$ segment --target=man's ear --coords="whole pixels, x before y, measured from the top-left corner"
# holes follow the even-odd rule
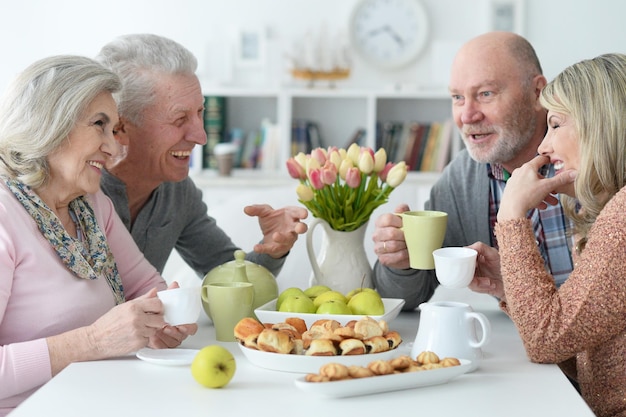
[[[126,119],[120,116],[120,119],[114,130],[115,132],[114,136],[118,143],[124,146],[128,146],[129,142],[128,132],[127,134],[128,123]]]

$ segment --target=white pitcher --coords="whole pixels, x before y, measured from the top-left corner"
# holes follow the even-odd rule
[[[314,218],[309,225],[306,240],[306,247],[312,270],[309,285],[325,285],[344,294],[354,289],[361,287],[372,288],[372,270],[364,248],[364,237],[368,223],[364,224],[356,230],[347,232],[333,230],[327,222],[318,218]],[[313,234],[318,225],[323,231],[319,259],[316,255],[313,240]]]
[[[420,312],[420,320],[417,334],[411,352],[413,358],[423,351],[431,351],[437,354],[440,358],[447,357],[455,357],[461,359],[467,359],[472,361],[470,372],[477,368],[482,358],[482,352],[481,347],[487,343],[490,337],[491,329],[490,323],[484,314],[478,312],[474,312],[470,305],[464,303],[447,301],[423,303],[419,306]],[[478,339],[475,323],[480,325],[482,336]]]

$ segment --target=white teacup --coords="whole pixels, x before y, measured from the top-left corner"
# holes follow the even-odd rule
[[[474,275],[476,265],[477,251],[473,249],[465,247],[445,247],[433,251],[432,253],[434,260],[437,279],[442,286],[455,289],[467,287],[472,280]]]
[[[418,330],[410,355],[414,358],[424,351],[431,351],[437,354],[440,358],[449,357],[455,357],[459,359],[467,359],[472,361],[470,372],[477,368],[482,357],[481,347],[488,342],[491,332],[491,326],[486,316],[481,313],[473,311],[470,305],[458,302],[443,301],[439,302],[422,303],[419,307],[420,311],[420,318]],[[478,339],[475,323],[481,327],[481,338]]]
[[[190,288],[177,288],[165,290],[157,292],[157,297],[161,300],[164,310],[164,321],[173,326],[185,324],[196,323],[199,317],[201,310],[201,295],[199,286]]]

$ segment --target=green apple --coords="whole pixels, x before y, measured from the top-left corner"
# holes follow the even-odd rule
[[[383,315],[385,312],[384,305],[381,297],[376,291],[361,291],[351,297],[348,302],[348,306],[355,315],[367,315],[372,316]]]
[[[343,294],[337,291],[330,290],[323,293],[317,296],[313,301],[316,308],[317,308],[322,304],[328,301],[334,300],[344,302],[342,303],[347,303],[348,300],[346,298]]]
[[[360,288],[356,288],[346,294],[346,297],[348,301],[356,294],[362,292],[367,291],[372,292],[376,292],[376,290],[371,288],[363,287],[358,287]]]
[[[210,345],[201,349],[194,358],[191,365],[191,373],[195,380],[202,385],[209,388],[220,388],[228,384],[235,374],[236,368],[236,362],[234,357],[230,351],[224,347],[219,345]]]
[[[343,315],[349,315],[353,314],[351,309],[347,305],[345,302],[338,300],[330,300],[320,304],[316,311],[316,314]]]
[[[315,313],[316,308],[313,302],[310,298],[303,294],[304,295],[293,295],[289,296],[283,300],[278,311],[282,312],[301,313]]]
[[[304,294],[308,296],[309,298],[314,299],[321,294],[328,291],[331,291],[331,288],[327,286],[323,285],[315,285],[311,287],[304,290]]]
[[[302,289],[295,287],[291,287],[282,291],[278,296],[276,304],[276,310],[279,311],[279,309],[282,303],[287,297],[292,296],[298,295],[299,296],[303,296],[305,295]]]

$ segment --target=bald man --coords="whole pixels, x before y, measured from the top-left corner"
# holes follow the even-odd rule
[[[452,64],[449,89],[452,101],[453,118],[462,136],[465,147],[446,168],[432,190],[424,209],[448,212],[448,226],[443,246],[466,246],[478,241],[497,248],[493,230],[502,193],[511,172],[535,156],[547,129],[546,112],[539,103],[539,93],[546,83],[539,61],[531,44],[521,36],[507,32],[490,32],[474,38],[461,47]],[[377,219],[373,238],[378,259],[375,263],[373,281],[381,296],[406,299],[404,310],[413,310],[421,303],[430,299],[438,285],[435,270],[411,270],[400,217],[392,214],[384,214]],[[567,234],[572,226],[559,205],[543,210],[530,210],[528,216],[532,219],[539,247],[546,263],[559,286],[573,269]],[[499,298],[505,296],[498,268],[491,276],[475,277],[470,287],[474,291],[491,294]],[[552,176],[554,172],[553,166],[544,166],[541,175]],[[396,208],[397,213],[409,210],[409,206],[404,204]]]

